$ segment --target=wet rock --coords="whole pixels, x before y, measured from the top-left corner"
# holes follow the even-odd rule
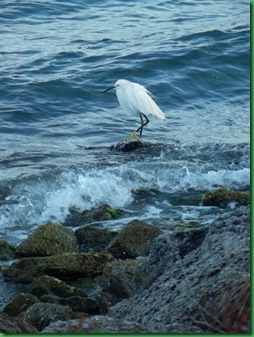
[[[31,257],[36,256],[47,256],[60,254],[70,252],[79,252],[79,246],[75,235],[73,231],[59,224],[48,223],[38,227],[33,233],[29,235],[27,239],[25,240],[17,247],[16,252],[21,256]]]
[[[9,266],[3,267],[2,270],[4,277],[17,281],[26,281],[31,282],[35,278],[44,275],[54,276],[61,279],[74,279],[91,275],[97,275],[103,272],[106,263],[115,259],[111,254],[104,252],[100,252],[98,253],[69,253],[46,257],[37,257],[23,258]]]
[[[127,333],[125,334],[134,333],[152,333],[167,332],[165,331],[159,331],[152,328],[148,328],[140,324],[133,322],[127,321],[123,319],[119,319],[106,316],[97,316],[99,315],[88,318],[72,320],[66,322],[60,321],[52,323],[47,327],[40,332],[45,333],[87,333],[85,334],[94,333]]]
[[[9,303],[4,307],[3,312],[9,315],[10,316],[14,316],[14,317],[18,315],[22,312],[27,310],[29,307],[35,303],[39,302],[38,298],[37,297],[30,294],[23,294],[25,293],[17,295],[10,303]]]
[[[59,320],[68,320],[74,318],[75,318],[75,314],[73,312],[69,307],[56,304],[48,303],[35,303],[35,304],[28,308],[26,312],[26,316],[27,318],[31,323],[33,325],[40,331],[52,322]]]
[[[234,202],[240,204],[246,205],[250,203],[250,192],[246,191],[244,192],[234,191],[229,189],[223,188],[216,190],[207,193],[203,195],[202,200],[202,204],[205,206],[218,206],[223,208],[227,206],[230,202]]]
[[[40,298],[42,302],[58,304],[69,307],[75,312],[77,312],[82,313],[80,312],[86,313],[90,315],[99,314],[100,310],[97,301],[91,298],[79,296],[74,296],[66,298],[62,298],[51,294],[52,295],[45,295]]]
[[[89,210],[84,210],[81,215],[81,223],[84,224],[88,224],[92,222],[99,221],[101,221],[113,219],[120,217],[122,213],[122,211],[117,209],[114,209],[109,205],[107,203],[96,208],[93,208]]]
[[[148,256],[140,266],[147,278],[147,287],[133,296],[118,303],[109,309],[109,314],[115,317],[137,322],[153,328],[184,333],[197,332],[238,332],[244,332],[248,332],[250,328],[249,316],[250,310],[249,298],[250,254],[250,208],[241,206],[235,210],[231,210],[218,217],[207,229],[205,236],[198,241],[190,241],[198,243],[182,254],[183,244],[187,238],[178,237],[176,233],[166,232],[156,238]]]
[[[104,250],[111,240],[115,237],[118,232],[106,228],[102,228],[95,225],[86,225],[88,226],[83,226],[79,228],[75,231],[75,233],[79,242],[81,245],[86,247],[89,249],[96,250],[94,251]]]
[[[87,295],[86,291],[68,285],[64,282],[54,277],[46,275],[44,275],[40,277],[35,279],[34,280],[28,287],[28,292],[38,297],[39,298],[44,295],[53,294],[60,297],[65,298],[75,296],[82,296],[86,297]]]
[[[10,260],[15,258],[15,252],[16,248],[12,245],[8,243],[8,242],[4,240],[0,240],[0,260]]]
[[[136,139],[133,140],[129,142],[125,141],[120,142],[110,148],[113,150],[125,152],[130,152],[140,148],[148,147],[151,145],[148,143],[146,143],[142,141],[139,141]]]
[[[107,248],[108,251],[117,258],[135,258],[139,256],[143,256],[147,255],[150,249],[155,238],[163,232],[162,230],[146,223],[142,221],[137,220],[133,220],[126,225],[116,236],[111,242]]]

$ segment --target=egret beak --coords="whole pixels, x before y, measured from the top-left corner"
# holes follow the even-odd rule
[[[104,93],[110,90],[115,89],[115,86],[113,86],[101,92],[102,93]]]

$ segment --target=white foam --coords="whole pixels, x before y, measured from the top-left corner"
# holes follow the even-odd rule
[[[249,185],[250,175],[250,170],[246,168],[237,170],[207,170],[196,163],[179,162],[134,162],[112,167],[108,167],[88,169],[82,168],[65,170],[60,172],[52,171],[45,172],[39,177],[28,177],[19,182],[11,189],[12,194],[6,197],[6,203],[0,207],[0,224],[3,232],[6,228],[25,228],[48,221],[63,222],[71,206],[82,211],[103,203],[107,203],[116,208],[123,208],[131,204],[135,197],[134,191],[141,189],[146,190],[154,189],[165,193],[172,194],[176,192],[197,191],[207,191],[219,186],[236,189],[240,189]],[[154,206],[149,206],[142,210],[147,216],[160,217],[160,208],[155,202]],[[197,214],[188,215],[195,219]]]

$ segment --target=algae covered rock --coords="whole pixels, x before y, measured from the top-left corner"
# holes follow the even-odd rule
[[[164,232],[158,228],[157,228],[142,221],[137,220],[133,220],[126,225],[116,236],[109,245],[107,249],[111,254],[118,258],[135,258],[139,256],[145,256],[148,254],[149,250],[152,245],[154,239],[159,235]]]
[[[230,189],[222,188],[207,193],[203,195],[202,200],[202,204],[205,206],[214,206],[225,207],[229,204],[227,203],[233,202],[241,204],[246,205],[250,203],[250,192],[246,191],[242,192],[238,191],[234,191]]]
[[[26,310],[32,305],[39,302],[38,298],[35,296],[34,295],[21,293],[21,294],[18,295],[10,302],[4,307],[3,312],[9,315],[9,316],[13,316],[15,317],[22,312]]]
[[[106,252],[101,252],[97,253],[67,253],[59,255],[44,257],[38,257],[22,258],[11,265],[2,268],[2,272],[5,277],[17,281],[31,281],[35,278],[46,274],[52,276],[62,279],[75,279],[92,275],[97,275],[103,272],[106,263],[115,259],[112,255]]]
[[[104,250],[111,240],[116,236],[117,232],[106,228],[102,228],[95,225],[86,225],[88,226],[83,226],[79,228],[75,231],[75,233],[80,244],[89,249],[97,250]]]
[[[70,252],[79,252],[79,246],[74,232],[70,229],[58,224],[48,223],[38,227],[34,232],[29,235],[27,239],[22,242],[17,248],[16,251],[19,255],[24,256],[30,257],[37,256],[47,256],[60,254]]]
[[[6,241],[4,240],[0,240],[0,260],[10,260],[14,258],[15,258],[15,247]]]
[[[75,296],[87,296],[87,294],[84,290],[73,287],[68,285],[64,282],[54,277],[46,275],[44,275],[40,277],[35,279],[34,280],[28,287],[28,291],[39,298],[44,295],[53,294],[60,297],[65,298]]]
[[[28,308],[26,312],[26,316],[31,323],[33,325],[40,331],[52,322],[59,320],[68,320],[74,318],[75,318],[75,314],[73,313],[72,309],[67,306],[57,305],[59,304],[45,303],[35,303],[35,304]]]

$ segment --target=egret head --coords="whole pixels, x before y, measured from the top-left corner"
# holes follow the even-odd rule
[[[131,84],[130,83],[128,80],[121,79],[117,80],[115,84],[113,84],[115,85],[101,92],[104,93],[110,90],[114,89],[118,90],[117,89],[123,88]]]

